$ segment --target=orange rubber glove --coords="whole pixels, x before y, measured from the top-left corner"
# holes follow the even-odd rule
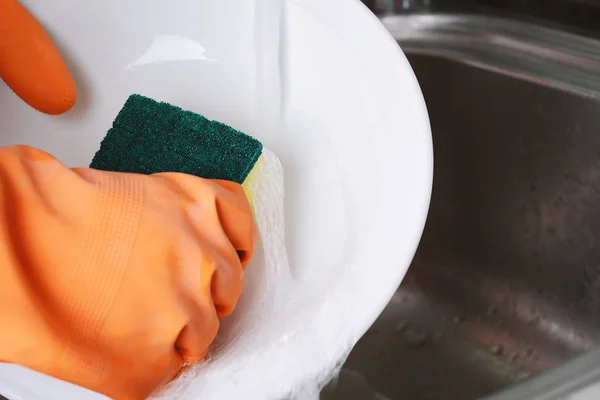
[[[0,147],[0,361],[19,364],[120,400],[141,400],[176,376],[184,366],[203,359],[218,330],[220,318],[234,309],[243,285],[243,269],[253,255],[256,231],[250,207],[241,186],[232,182],[208,180],[180,173],[162,173],[150,176],[107,172],[90,169],[69,169],[46,152],[25,146]]]
[[[71,109],[76,100],[76,90],[74,82],[61,56],[48,35],[42,27],[24,7],[15,0],[0,0],[0,76],[14,92],[30,105],[42,112],[50,114],[61,114]]]

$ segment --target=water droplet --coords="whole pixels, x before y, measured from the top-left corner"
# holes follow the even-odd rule
[[[406,321],[400,321],[395,327],[395,331],[398,333],[404,332],[409,326],[408,322]]]
[[[464,322],[464,316],[460,315],[456,316],[453,320],[453,322],[456,324],[462,324],[460,323]]]
[[[525,356],[528,358],[530,358],[533,354],[533,350],[531,348],[527,348],[525,352]]]
[[[423,330],[411,328],[409,327],[405,332],[405,338],[407,347],[415,349],[422,348],[427,342],[427,334]]]
[[[488,309],[486,313],[487,316],[492,316],[496,311],[496,307],[493,305],[491,305]]]
[[[502,355],[504,348],[502,345],[493,345],[490,350],[492,354],[498,356]]]

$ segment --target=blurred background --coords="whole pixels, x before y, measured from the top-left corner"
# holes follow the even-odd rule
[[[563,399],[600,382],[600,199],[600,0],[364,0],[405,52],[423,91],[431,122],[435,162],[432,202],[423,237],[409,272],[387,308],[350,355],[338,379],[324,390],[322,397],[328,400],[467,400],[483,398],[498,400]],[[600,388],[587,397],[577,398],[600,399]]]

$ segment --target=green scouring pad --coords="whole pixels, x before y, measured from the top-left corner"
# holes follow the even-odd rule
[[[91,168],[110,171],[150,174],[161,172],[180,172],[207,178],[228,180],[243,184],[260,157],[263,149],[262,144],[257,140],[217,121],[212,121],[200,115],[163,102],[159,102],[143,96],[134,94],[129,97],[101,144],[90,165]]]

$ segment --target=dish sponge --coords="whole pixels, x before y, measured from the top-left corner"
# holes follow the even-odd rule
[[[242,183],[252,206],[252,195],[248,189],[252,180],[251,173],[261,158],[263,146],[259,141],[220,122],[210,120],[200,115],[163,102],[159,102],[141,95],[135,94],[130,96],[114,121],[90,165],[91,168],[109,171],[150,174],[162,172],[180,172],[210,179],[220,179]]]

